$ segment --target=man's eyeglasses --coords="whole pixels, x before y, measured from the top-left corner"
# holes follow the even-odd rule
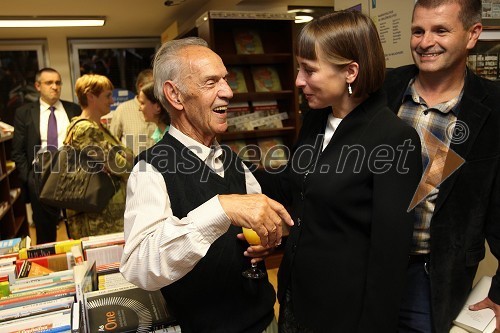
[[[43,82],[38,82],[44,85],[49,86],[49,87],[55,84],[57,86],[62,86],[62,81],[47,81]]]

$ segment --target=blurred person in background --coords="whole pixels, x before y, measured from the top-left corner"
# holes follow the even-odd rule
[[[142,112],[139,111],[140,105],[138,98],[141,89],[144,85],[153,81],[153,73],[151,69],[145,69],[138,74],[136,81],[136,97],[120,104],[112,114],[112,118],[110,126],[111,133],[121,141],[122,145],[132,150],[135,157],[142,151],[152,146],[155,142],[151,138],[156,128],[154,123],[146,121]]]
[[[153,134],[152,134],[151,138],[155,143],[159,142],[167,131],[170,123],[170,119],[169,115],[167,111],[160,102],[154,95],[154,83],[149,83],[141,88],[138,98],[140,105],[140,111],[143,113],[145,121],[149,122],[153,122],[157,127]]]
[[[12,158],[15,163],[21,181],[27,190],[27,201],[31,202],[32,218],[36,228],[36,243],[39,244],[56,241],[57,233],[57,226],[61,219],[61,209],[45,205],[38,201],[39,194],[35,186],[34,173],[32,165],[37,152],[45,150],[56,150],[63,145],[67,127],[71,118],[80,115],[81,109],[79,105],[71,102],[60,100],[62,82],[60,74],[54,68],[42,68],[35,74],[35,88],[40,93],[40,97],[37,101],[23,106],[16,110],[14,125],[15,129],[12,147]],[[49,120],[54,125],[53,130],[49,130]]]
[[[104,234],[123,231],[123,216],[125,208],[125,194],[126,181],[132,167],[133,155],[131,150],[122,146],[119,140],[111,134],[101,122],[101,117],[109,113],[113,100],[112,94],[113,86],[111,82],[107,77],[96,74],[86,74],[77,79],[75,86],[75,91],[82,109],[81,115],[71,120],[71,125],[78,121],[68,134],[68,143],[77,150],[87,149],[86,153],[95,155],[96,159],[106,161],[106,171],[112,175],[118,188],[118,190],[103,211],[96,213],[68,212],[68,221],[69,235],[75,239],[87,236]],[[87,121],[79,121],[83,119]]]

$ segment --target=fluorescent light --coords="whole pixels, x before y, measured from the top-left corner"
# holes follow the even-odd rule
[[[313,17],[309,15],[296,15],[295,18],[295,23],[305,23],[310,21],[313,20]]]
[[[14,17],[0,16],[0,28],[23,28],[46,27],[85,27],[104,26],[106,17],[45,17],[41,16],[29,17]]]

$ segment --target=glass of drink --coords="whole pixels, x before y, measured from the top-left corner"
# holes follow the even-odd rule
[[[251,267],[243,272],[242,273],[243,276],[247,278],[254,279],[258,279],[262,278],[266,276],[266,272],[258,268],[256,263],[251,263]],[[254,230],[246,228],[242,228],[244,236],[247,241],[250,245],[260,245],[261,243],[260,237],[257,234]]]

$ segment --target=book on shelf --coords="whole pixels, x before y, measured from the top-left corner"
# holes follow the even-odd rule
[[[75,298],[77,303],[79,303],[79,316],[82,318],[78,320],[83,323],[83,332],[88,332],[88,316],[87,309],[85,305],[85,294],[92,291],[97,290],[98,286],[97,274],[95,261],[84,261],[83,265],[77,265],[73,267],[74,278],[75,284]]]
[[[30,277],[18,278],[10,283],[11,293],[23,293],[29,291],[51,287],[59,284],[74,283],[73,272],[72,270],[67,270],[65,271],[52,272],[44,275],[34,276]]]
[[[51,287],[13,294],[5,297],[0,298],[0,310],[5,309],[31,304],[48,300],[69,296],[75,296],[75,286],[73,282],[69,284],[65,284],[58,286]]]
[[[97,266],[99,266],[116,262],[120,262],[123,252],[123,244],[118,245],[112,245],[100,247],[90,248],[85,249],[84,252],[85,259],[90,262],[95,261]]]
[[[245,79],[244,73],[242,68],[240,67],[227,67],[228,74],[226,77],[227,82],[231,89],[232,89],[233,93],[244,93],[248,92]]]
[[[6,255],[11,254],[18,253],[21,249],[26,248],[31,246],[31,239],[28,235],[24,237],[20,238],[15,238],[3,240],[0,240],[0,255]],[[6,202],[5,203],[8,205]]]
[[[71,329],[71,309],[69,308],[35,315],[12,320],[1,323],[2,328],[1,332],[10,333],[39,332],[51,333],[60,332],[65,332]]]
[[[135,287],[136,288],[112,291],[107,293],[93,292],[85,294],[88,316],[89,332],[99,332],[106,328],[115,332],[148,332],[167,327],[175,324],[175,320],[169,310],[162,294],[160,290],[154,291],[148,291]]]
[[[260,155],[258,146],[254,144],[249,144],[244,140],[230,140],[224,142],[223,145],[226,145],[233,151],[238,155],[238,157],[245,161],[255,164],[260,164]]]
[[[67,296],[65,297],[57,298],[49,300],[21,306],[8,309],[0,310],[0,322],[26,317],[34,315],[46,313],[58,310],[66,309],[70,309],[74,303],[74,296]]]
[[[284,112],[279,113],[279,108],[278,104],[276,100],[268,100],[264,101],[256,101],[252,102],[252,107],[255,113],[259,114],[259,117],[251,121],[251,126],[258,129],[270,129],[283,128],[283,120],[288,119],[288,113]]]
[[[115,273],[98,275],[98,290],[104,290],[115,289],[115,288],[128,285],[132,287],[134,285],[127,281],[119,271]]]
[[[18,252],[20,248],[19,246],[21,242],[21,238],[14,238],[12,239],[0,240],[0,254],[5,254],[9,253]]]
[[[488,308],[476,311],[469,310],[469,306],[481,301],[488,296],[491,285],[492,278],[488,276],[483,276],[473,288],[470,293],[461,311],[453,322],[454,325],[464,329],[468,332],[477,333],[490,333],[494,332],[496,325],[496,319],[495,314],[492,310]]]
[[[72,252],[67,252],[63,253],[56,254],[40,257],[36,257],[25,259],[20,259],[16,261],[16,265],[19,271],[24,262],[27,261],[40,265],[48,269],[48,273],[56,271],[61,271],[71,269],[75,264],[74,257]]]
[[[257,31],[250,29],[234,29],[233,32],[236,49],[237,54],[263,54],[264,51],[261,39],[259,34]]]
[[[19,251],[19,259],[25,259],[37,257],[41,257],[56,254],[62,253],[71,252],[71,248],[76,245],[81,246],[81,240],[65,240],[56,242],[48,243],[32,246],[28,248],[24,248]]]
[[[282,90],[280,79],[277,71],[274,66],[253,66],[251,68],[252,76],[255,87],[255,92],[267,92],[278,91]]]
[[[6,296],[10,295],[10,285],[7,277],[0,277],[0,298]]]
[[[0,266],[0,277],[7,277],[7,280],[10,282],[14,281],[17,279],[18,275],[17,269],[15,264],[11,264],[11,265]]]
[[[277,137],[271,138],[258,139],[258,145],[260,149],[261,157],[261,164],[266,168],[277,168],[286,164],[288,160],[288,148],[284,144],[281,138]]]
[[[125,244],[124,236],[124,232],[116,232],[118,233],[113,233],[101,235],[91,236],[81,238],[81,246],[83,250],[90,248],[100,247],[104,246],[121,244]]]

